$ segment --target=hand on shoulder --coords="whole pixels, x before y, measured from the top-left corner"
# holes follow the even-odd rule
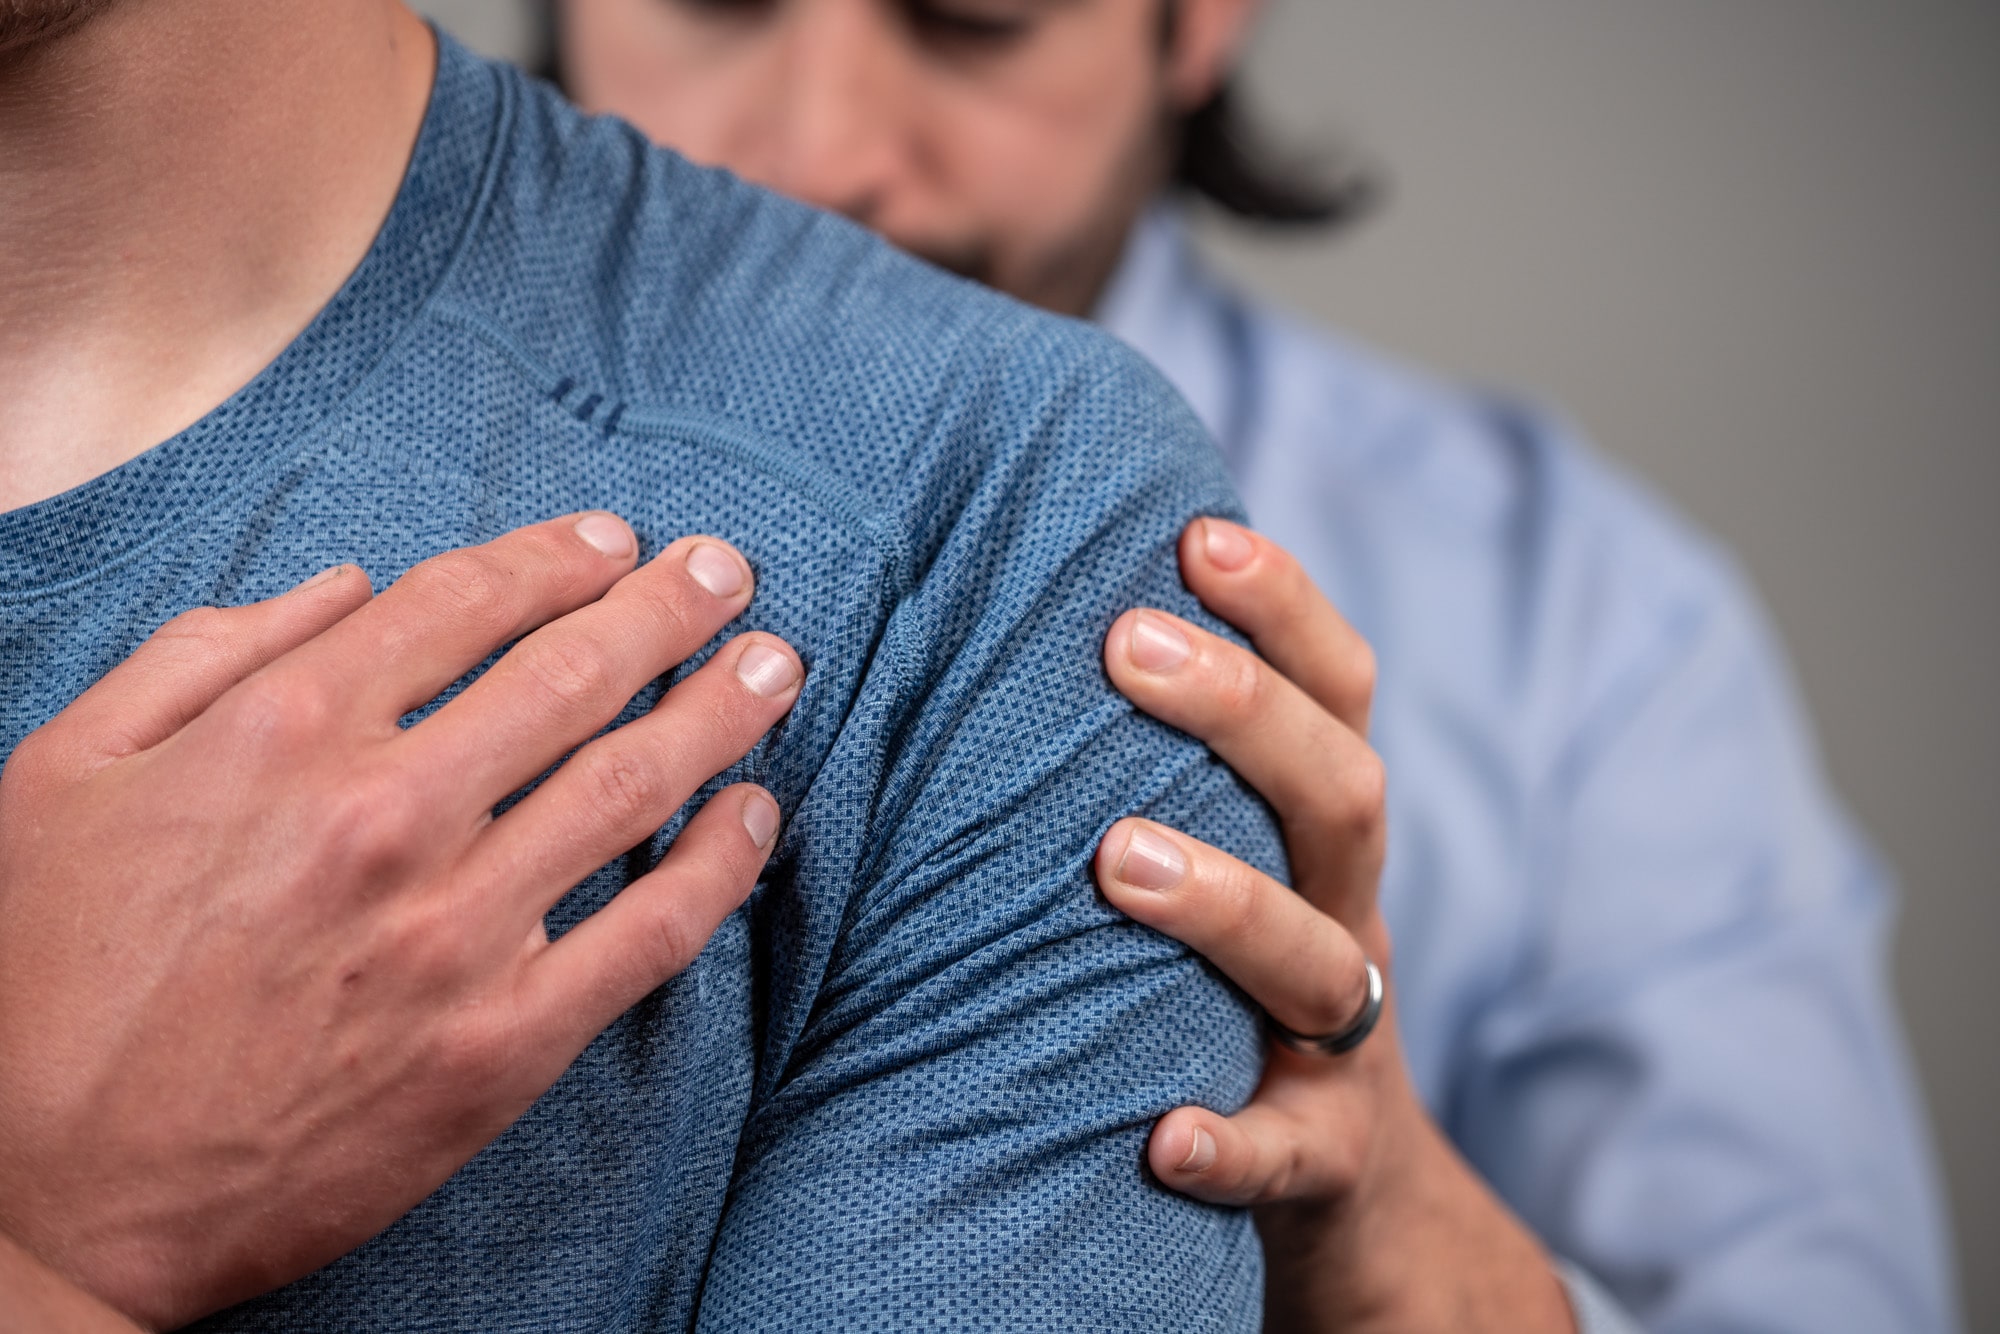
[[[689,823],[663,862],[554,944],[542,917],[580,879],[650,836],[706,781],[742,756],[796,699],[803,671],[792,649],[767,634],[738,635],[639,720],[597,736],[644,686],[697,650],[751,602],[752,574],[740,554],[714,538],[683,539],[636,571],[637,540],[621,519],[596,513],[548,522],[424,562],[377,598],[359,569],[341,566],[270,602],[179,616],[12,753],[0,782],[0,1232],[23,1248],[0,1277],[22,1292],[55,1291],[33,1260],[144,1323],[172,1326],[289,1281],[350,1250],[401,1216],[520,1115],[612,1019],[685,966],[754,885],[779,831],[777,803],[752,784],[723,789]],[[406,729],[398,721],[513,639],[499,663],[431,716]],[[497,819],[493,806],[569,755],[559,769]]]
[[[1454,1151],[1415,1095],[1398,1040],[1390,942],[1377,897],[1387,838],[1384,764],[1366,740],[1376,669],[1373,653],[1287,552],[1250,531],[1218,519],[1200,519],[1186,529],[1179,549],[1184,580],[1205,606],[1251,638],[1256,654],[1161,611],[1137,609],[1120,618],[1106,639],[1105,662],[1114,685],[1143,710],[1201,739],[1273,805],[1285,836],[1296,889],[1181,833],[1135,818],[1114,825],[1097,851],[1097,882],[1114,906],[1205,954],[1290,1034],[1361,1041],[1337,1055],[1300,1042],[1274,1042],[1253,1103],[1233,1116],[1183,1106],[1158,1121],[1147,1148],[1150,1168],[1170,1188],[1210,1202],[1255,1206],[1269,1261],[1267,1323],[1284,1329],[1570,1331],[1574,1321],[1550,1260]]]

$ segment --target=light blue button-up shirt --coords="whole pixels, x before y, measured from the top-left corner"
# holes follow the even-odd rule
[[[1586,1329],[1643,1328],[1918,1334],[1957,1327],[1930,1146],[1889,997],[1884,956],[1892,908],[1884,870],[1829,793],[1778,645],[1728,556],[1549,420],[1516,403],[1437,384],[1257,305],[1206,272],[1169,211],[1141,225],[1099,316],[1179,386],[1216,437],[1255,522],[1295,554],[1377,650],[1381,670],[1373,736],[1390,772],[1391,847],[1383,884],[1408,1061],[1427,1105],[1472,1162],[1560,1257]]]

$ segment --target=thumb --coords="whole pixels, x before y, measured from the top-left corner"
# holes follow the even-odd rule
[[[1173,1190],[1210,1203],[1246,1206],[1284,1197],[1298,1128],[1263,1104],[1254,1104],[1230,1118],[1199,1107],[1182,1107],[1158,1121],[1148,1142],[1148,1161],[1158,1179]]]

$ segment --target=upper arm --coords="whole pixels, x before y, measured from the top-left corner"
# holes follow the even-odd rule
[[[1193,741],[1135,713],[1103,679],[1100,640],[1117,612],[1138,601],[1197,614],[1178,581],[1172,543],[1188,517],[1234,507],[1193,425],[1152,384],[1116,375],[1044,419],[1027,458],[941,542],[926,574],[897,607],[882,650],[904,677],[882,726],[884,759],[861,839],[867,846],[811,1014],[749,1128],[701,1303],[708,1328],[873,1328],[917,1324],[1064,1328],[1251,1328],[1260,1318],[1262,1260],[1247,1216],[1177,1197],[1147,1178],[1142,1149],[1152,1120],[1186,1101],[1233,1110],[1250,1094],[1262,1052],[1253,1016],[1238,995],[1176,943],[1135,926],[1099,899],[1088,868],[1097,840],[1113,821],[1138,809],[1279,871],[1280,845],[1263,806]],[[1071,469],[1076,449],[1123,450]],[[1104,434],[1088,442],[1065,435],[1081,418]]]
[[[1094,901],[1085,863],[1113,793],[1130,793],[1128,777],[1066,812],[1039,801],[1017,805],[910,870],[884,904],[851,922],[822,1003],[775,1098],[757,1110],[703,1295],[702,1320],[708,1328],[878,1328],[958,1322],[970,1328],[1254,1328],[1260,1305],[1261,1263],[1247,1217],[1175,1197],[1148,1179],[1142,1160],[1147,1127],[1183,1101],[1234,1109],[1257,1077],[1257,1031],[1239,1001],[1197,962]],[[1218,834],[1220,794],[1201,771],[1183,768],[1147,807],[1159,816]]]
[[[1885,964],[1889,895],[1885,875],[1827,790],[1776,644],[1735,579],[1715,571],[1566,754],[1542,811],[1538,887],[1549,895],[1528,977],[1476,1023],[1454,1116],[1469,1153],[1551,1245],[1604,1280],[1655,1328],[1942,1329],[1951,1323],[1926,1139],[1895,1021]]]

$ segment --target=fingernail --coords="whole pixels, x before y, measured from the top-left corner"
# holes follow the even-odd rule
[[[575,529],[579,536],[606,557],[615,559],[627,557],[636,551],[636,540],[629,526],[615,515],[599,512],[585,515],[576,522]]]
[[[1189,1153],[1179,1166],[1178,1171],[1190,1173],[1200,1173],[1212,1166],[1216,1157],[1216,1145],[1211,1135],[1197,1126],[1193,1131]]]
[[[349,568],[347,564],[343,563],[323,570],[311,576],[294,586],[291,592],[299,592],[329,581]]]
[[[799,678],[798,666],[791,657],[763,643],[755,643],[745,650],[738,659],[737,672],[739,677],[750,690],[761,697],[775,697],[790,688]]]
[[[704,543],[694,546],[686,558],[687,568],[694,579],[712,595],[720,599],[734,598],[744,587],[744,572],[741,564],[729,554],[716,546]]]
[[[1187,860],[1177,846],[1142,826],[1134,826],[1116,872],[1119,881],[1136,888],[1152,891],[1164,891],[1179,884],[1187,871]]]
[[[1187,638],[1174,624],[1153,613],[1141,612],[1134,620],[1129,651],[1132,662],[1142,670],[1154,673],[1166,673],[1178,668],[1191,654],[1191,646]]]
[[[741,815],[743,825],[755,846],[761,849],[767,848],[776,835],[780,819],[780,813],[776,802],[764,792],[752,792],[746,796],[742,806]]]
[[[1205,551],[1210,562],[1221,570],[1233,572],[1244,568],[1254,556],[1254,546],[1248,536],[1238,526],[1219,520],[1203,519]]]

